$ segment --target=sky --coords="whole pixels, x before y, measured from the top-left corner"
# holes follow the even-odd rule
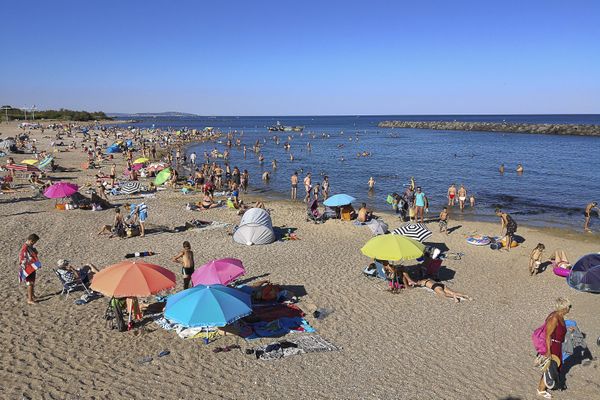
[[[462,1],[458,0],[384,1],[284,1],[154,1],[93,1],[31,0],[4,2],[0,7],[0,103],[19,107],[35,105],[39,109],[63,108],[124,113],[175,111],[207,115],[352,115],[600,113],[600,0]]]

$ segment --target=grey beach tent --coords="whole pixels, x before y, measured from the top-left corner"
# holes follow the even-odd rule
[[[244,213],[237,229],[233,234],[233,238],[235,242],[247,245],[253,245],[268,244],[275,241],[275,235],[273,230],[271,217],[265,209],[257,208],[251,208]]]

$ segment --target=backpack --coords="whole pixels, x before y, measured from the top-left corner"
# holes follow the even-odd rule
[[[546,320],[541,326],[534,330],[531,336],[532,342],[534,347],[538,354],[546,354],[547,349],[546,344]]]

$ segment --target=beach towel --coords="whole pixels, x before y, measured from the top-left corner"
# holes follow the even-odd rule
[[[275,360],[294,355],[318,352],[339,351],[341,348],[324,339],[319,335],[303,335],[303,336],[284,341],[275,342],[268,345],[259,347],[255,349],[255,353],[258,359],[267,360]]]
[[[299,317],[291,317],[293,318],[284,317],[268,322],[264,321],[248,324],[252,328],[253,332],[251,335],[245,337],[246,340],[251,340],[266,337],[280,337],[292,332],[305,332],[312,333],[317,331],[304,319]]]
[[[38,258],[36,248],[31,247],[26,244],[24,244],[21,249],[19,255],[19,263],[20,267],[19,274],[19,281],[22,282],[30,275],[36,271],[41,267],[41,263]]]

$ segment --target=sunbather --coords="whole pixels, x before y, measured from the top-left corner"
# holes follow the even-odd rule
[[[69,261],[65,259],[60,259],[57,263],[57,271],[60,275],[63,280],[68,283],[74,282],[79,280],[87,285],[91,280],[94,274],[100,271],[92,264],[87,264],[79,268],[72,267]]]
[[[448,286],[442,283],[435,281],[431,279],[426,279],[422,280],[418,280],[417,282],[413,282],[417,286],[426,287],[433,290],[437,294],[441,296],[449,298],[453,298],[455,302],[459,302],[464,299],[471,300],[473,299],[465,294],[451,290]]]
[[[262,280],[249,285],[240,285],[236,288],[249,294],[254,302],[274,302],[272,301],[283,302],[288,300],[297,301],[297,296],[292,291],[284,288],[281,285],[273,284],[268,280]]]
[[[121,237],[125,236],[124,219],[118,206],[115,210],[115,215],[113,225],[103,225],[102,229],[98,233],[99,236],[106,232],[110,233],[109,239],[115,236]]]
[[[553,265],[558,267],[570,269],[571,268],[571,264],[568,260],[566,253],[564,250],[557,249],[551,259],[553,263]]]

